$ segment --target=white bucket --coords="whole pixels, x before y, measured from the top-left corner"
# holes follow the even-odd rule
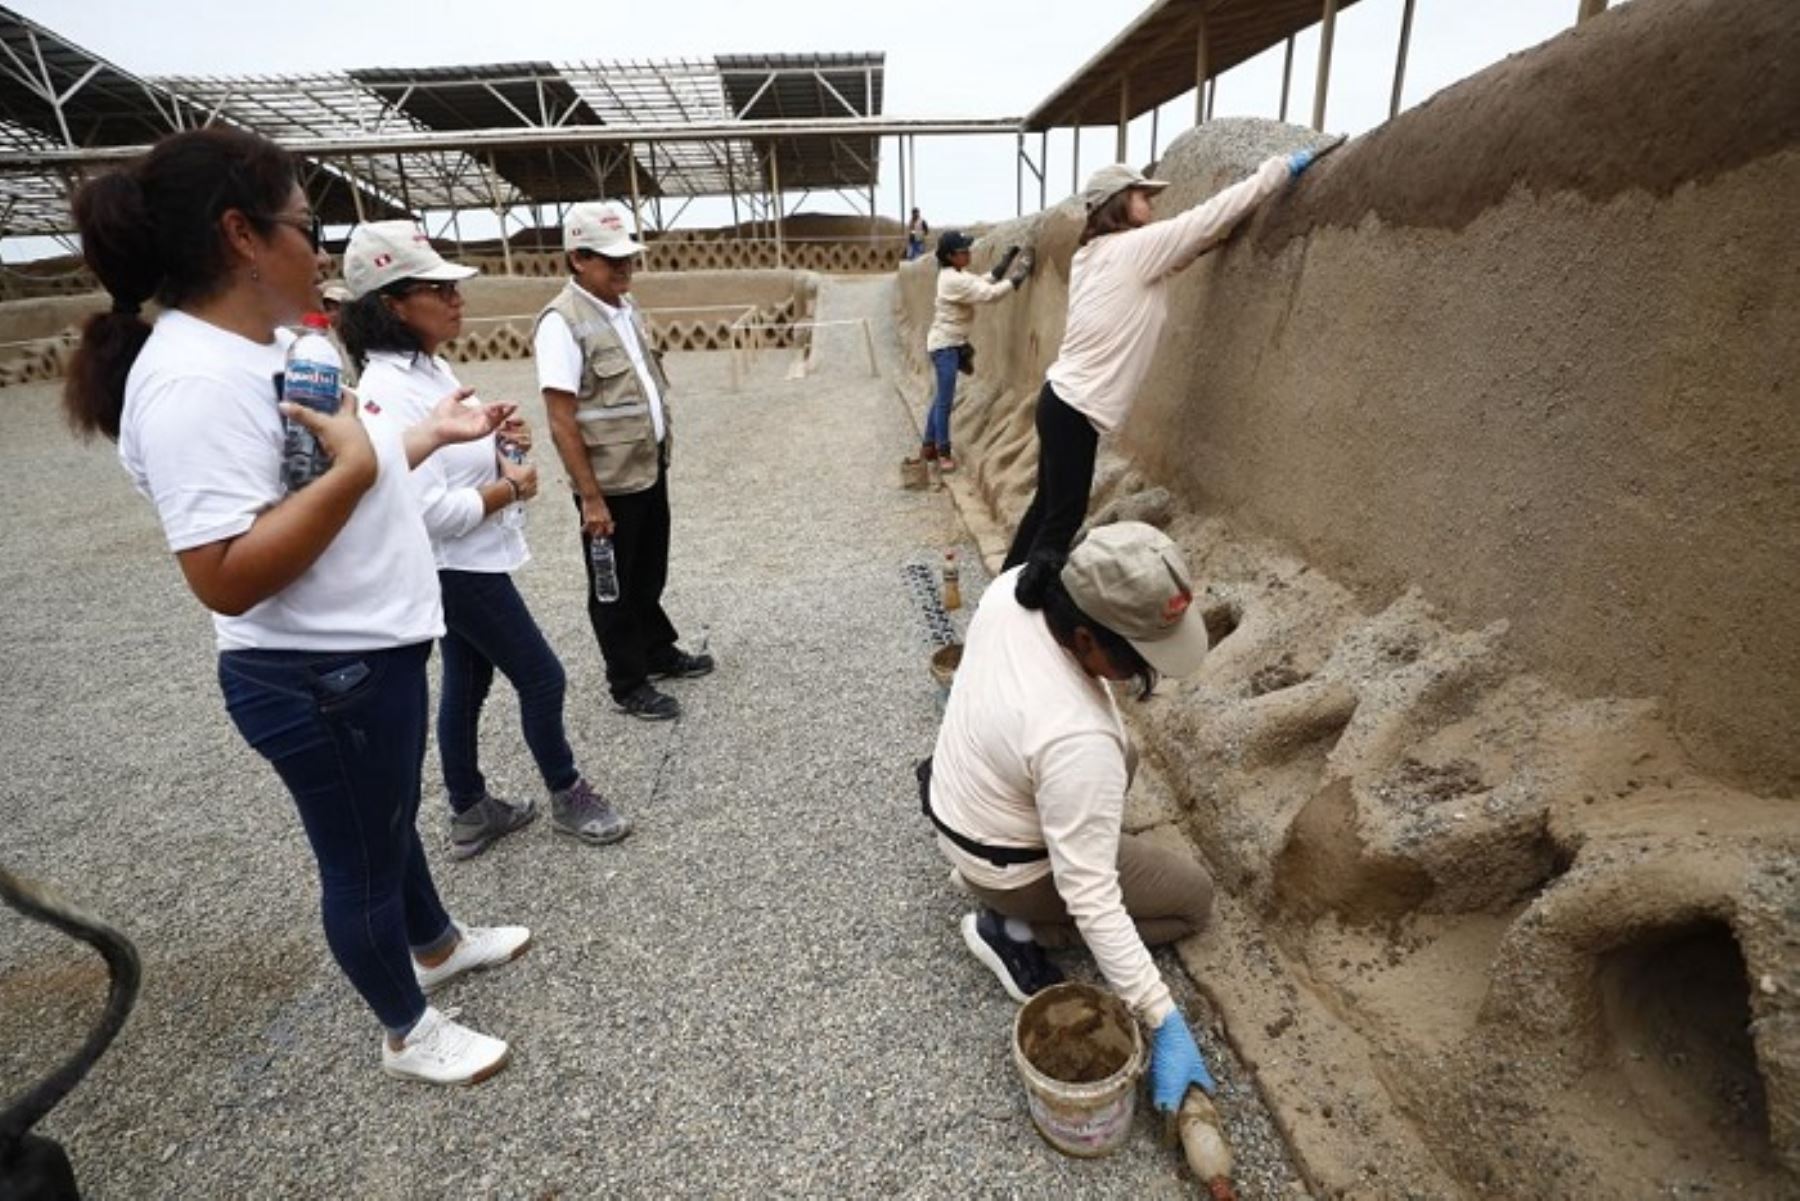
[[[1138,1024],[1117,996],[1091,985],[1069,981],[1041,991],[1019,1009],[1013,1028],[1013,1060],[1026,1088],[1029,1109],[1035,1126],[1049,1144],[1068,1155],[1087,1158],[1103,1157],[1117,1149],[1127,1137],[1134,1116],[1138,1083],[1146,1064],[1144,1041]],[[1045,1059],[1047,1038],[1061,1047],[1065,1060],[1070,1052],[1090,1065],[1120,1058],[1118,1066],[1099,1079],[1077,1082],[1058,1079],[1036,1063],[1028,1049]]]

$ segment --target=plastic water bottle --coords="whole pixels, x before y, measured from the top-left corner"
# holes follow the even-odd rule
[[[501,516],[500,520],[503,527],[512,530],[522,529],[525,524],[526,518],[523,502],[513,502],[506,507]],[[498,452],[504,458],[515,465],[523,465],[527,458],[526,452],[517,442],[501,436],[497,441]]]
[[[616,603],[621,597],[614,546],[610,536],[595,536],[590,540],[589,553],[592,570],[595,601],[604,604]]]
[[[955,550],[946,551],[942,574],[943,581],[942,594],[942,606],[947,611],[952,611],[960,608],[962,604],[959,575],[959,569]]]
[[[341,357],[327,335],[329,320],[325,315],[316,313],[305,316],[303,333],[289,346],[283,378],[282,399],[330,415],[338,410],[341,397]],[[293,420],[284,418],[283,481],[289,492],[301,488],[321,476],[331,466],[331,457],[308,428]]]

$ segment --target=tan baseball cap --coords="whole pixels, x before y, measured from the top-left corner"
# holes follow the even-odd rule
[[[412,279],[431,281],[462,280],[478,274],[477,268],[450,264],[436,252],[424,230],[415,223],[403,220],[362,223],[353,232],[344,253],[344,278],[356,299],[401,280]]]
[[[1114,164],[1096,170],[1089,178],[1081,194],[1087,212],[1092,213],[1118,194],[1130,188],[1140,188],[1152,191],[1158,191],[1169,186],[1169,181],[1148,178],[1141,172],[1124,164]]]
[[[563,228],[563,243],[565,251],[586,249],[610,258],[627,258],[643,253],[645,247],[633,239],[629,216],[613,202],[597,201],[579,203],[572,206],[565,218]]]
[[[1072,601],[1087,615],[1126,639],[1160,674],[1179,678],[1198,669],[1210,646],[1201,611],[1193,607],[1193,590],[1185,561],[1177,545],[1157,528],[1141,522],[1121,522],[1093,528],[1072,550],[1059,576]]]
[[[354,293],[342,282],[334,280],[326,283],[320,289],[323,299],[341,304],[355,299]]]

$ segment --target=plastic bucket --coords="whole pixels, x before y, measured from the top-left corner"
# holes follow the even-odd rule
[[[1145,1046],[1138,1024],[1117,996],[1091,985],[1072,982],[1045,988],[1019,1009],[1013,1027],[1013,1061],[1026,1089],[1029,1110],[1036,1129],[1051,1146],[1068,1155],[1087,1158],[1106,1156],[1118,1148],[1128,1136],[1135,1110],[1138,1081],[1145,1068]]]
[[[959,643],[950,643],[936,649],[932,654],[930,660],[930,673],[946,696],[952,684],[963,654],[963,645]]]

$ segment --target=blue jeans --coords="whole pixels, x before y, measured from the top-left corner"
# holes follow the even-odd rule
[[[951,449],[950,418],[955,393],[960,356],[958,347],[947,347],[930,352],[937,389],[927,419],[922,441],[927,445],[935,445],[941,454]]]
[[[456,933],[435,889],[415,827],[427,725],[427,643],[367,652],[231,651],[219,656],[219,677],[228,712],[247,743],[272,764],[292,796],[319,868],[324,931],[332,954],[359,994],[391,1032],[403,1035],[424,1013],[426,1002],[414,976],[412,953],[431,955],[453,941]]]
[[[508,574],[444,570],[439,572],[447,632],[442,640],[443,674],[437,728],[443,774],[452,809],[460,813],[478,803],[487,791],[478,763],[478,729],[481,711],[497,668],[512,685],[518,697],[524,738],[547,789],[553,792],[571,787],[579,777],[563,726],[566,673]]]

